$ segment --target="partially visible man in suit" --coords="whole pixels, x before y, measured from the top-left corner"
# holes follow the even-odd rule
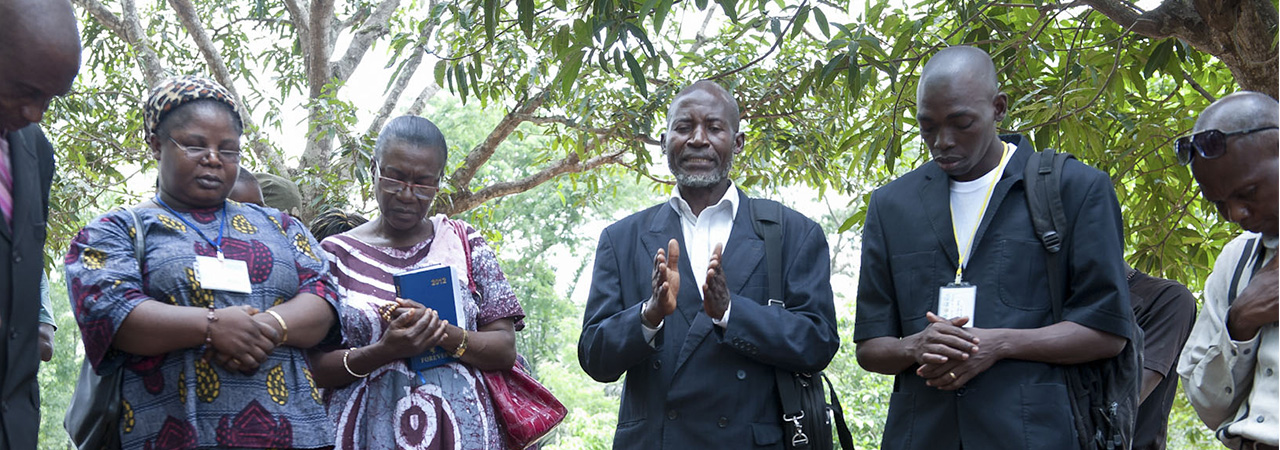
[[[734,156],[743,149],[745,136],[739,129],[739,109],[731,94],[713,82],[702,80],[680,91],[670,105],[662,145],[677,184],[669,200],[609,225],[600,238],[578,351],[581,366],[594,379],[606,383],[627,375],[613,448],[642,450],[782,448],[782,424],[774,368],[811,373],[825,368],[839,348],[829,271],[829,254],[824,232],[816,223],[785,207],[781,216],[784,297],[780,305],[770,301],[764,242],[753,230],[751,209],[761,206],[736,188],[728,176]]]
[[[37,371],[40,360],[38,346],[40,297],[49,192],[54,168],[53,149],[38,125],[53,97],[67,94],[79,69],[80,43],[74,12],[68,0],[0,0],[0,256],[0,353],[0,449],[32,449],[36,448],[39,419]]]
[[[1246,230],[1224,247],[1204,285],[1203,305],[1177,365],[1183,388],[1200,418],[1228,448],[1240,450],[1276,450],[1280,439],[1280,339],[1277,277],[1277,237],[1280,232],[1280,206],[1278,202],[1280,162],[1280,106],[1275,99],[1259,92],[1238,92],[1219,99],[1201,113],[1190,136],[1179,138],[1175,147],[1179,163],[1189,164],[1204,198],[1215,205],[1222,217]]]
[[[1007,113],[1008,97],[1000,91],[992,58],[974,47],[950,47],[937,52],[922,69],[917,94],[917,115],[921,136],[933,160],[873,192],[864,225],[854,340],[859,364],[868,370],[896,376],[881,448],[929,450],[1079,449],[1063,368],[1120,354],[1131,332],[1132,319],[1123,258],[1122,218],[1108,175],[1073,159],[1062,165],[1061,195],[1069,233],[1063,248],[1062,321],[1054,320],[1046,260],[1049,255],[1035,235],[1022,174],[1033,147],[1027,136],[998,134],[997,126]]]

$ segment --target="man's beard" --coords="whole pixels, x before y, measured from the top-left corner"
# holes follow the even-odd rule
[[[732,166],[734,154],[730,153],[719,170],[709,173],[691,174],[682,170],[673,163],[669,163],[669,168],[672,172],[677,182],[680,187],[701,188],[705,188],[713,186],[727,179],[729,171]]]

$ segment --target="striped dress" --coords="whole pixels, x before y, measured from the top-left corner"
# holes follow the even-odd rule
[[[337,449],[504,449],[505,445],[480,371],[458,361],[422,371],[423,384],[402,360],[377,368],[368,376],[341,388],[327,390],[325,396],[336,431],[335,443]],[[330,257],[331,273],[340,295],[345,347],[359,347],[375,343],[387,329],[388,323],[381,312],[395,304],[394,274],[436,263],[465,267],[461,238],[443,215],[431,218],[437,234],[429,240],[408,247],[392,248],[369,245],[346,233],[329,237],[320,244]],[[523,311],[498,264],[496,255],[474,228],[464,224],[471,251],[471,273],[480,295],[466,311],[467,324],[456,324],[472,331],[497,319],[514,318],[516,331],[523,328]]]

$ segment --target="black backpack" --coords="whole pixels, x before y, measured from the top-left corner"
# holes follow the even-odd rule
[[[842,449],[853,450],[852,437],[847,425],[834,387],[822,372],[811,374],[790,372],[777,367],[775,373],[782,415],[784,449],[792,450],[832,450],[832,422],[829,418],[834,417],[836,430]],[[765,243],[765,249],[770,299],[767,304],[785,307],[782,302],[784,290],[782,272],[782,226],[781,222],[782,205],[775,201],[755,198],[750,200],[753,230]],[[824,382],[830,395],[829,400],[824,394]]]
[[[1121,353],[1116,357],[1065,367],[1066,380],[1079,443],[1083,450],[1130,450],[1132,443],[1141,387],[1143,334],[1131,315],[1130,327],[1133,332]],[[1063,294],[1066,288],[1061,249],[1071,239],[1070,226],[1066,219],[1061,194],[1061,174],[1064,163],[1074,157],[1068,153],[1057,153],[1051,148],[1031,155],[1024,169],[1026,196],[1035,230],[1047,252],[1046,262],[1055,323],[1062,320]]]

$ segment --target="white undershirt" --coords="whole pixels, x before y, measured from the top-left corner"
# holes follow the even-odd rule
[[[959,246],[959,252],[963,268],[969,261],[969,254],[972,249],[972,242],[984,213],[983,204],[990,202],[988,197],[995,189],[989,189],[1003,173],[1009,158],[1001,158],[1004,162],[977,179],[970,181],[962,181],[950,180],[950,202],[953,224]],[[1005,147],[1006,153],[1015,151],[1017,147],[1006,142]]]

